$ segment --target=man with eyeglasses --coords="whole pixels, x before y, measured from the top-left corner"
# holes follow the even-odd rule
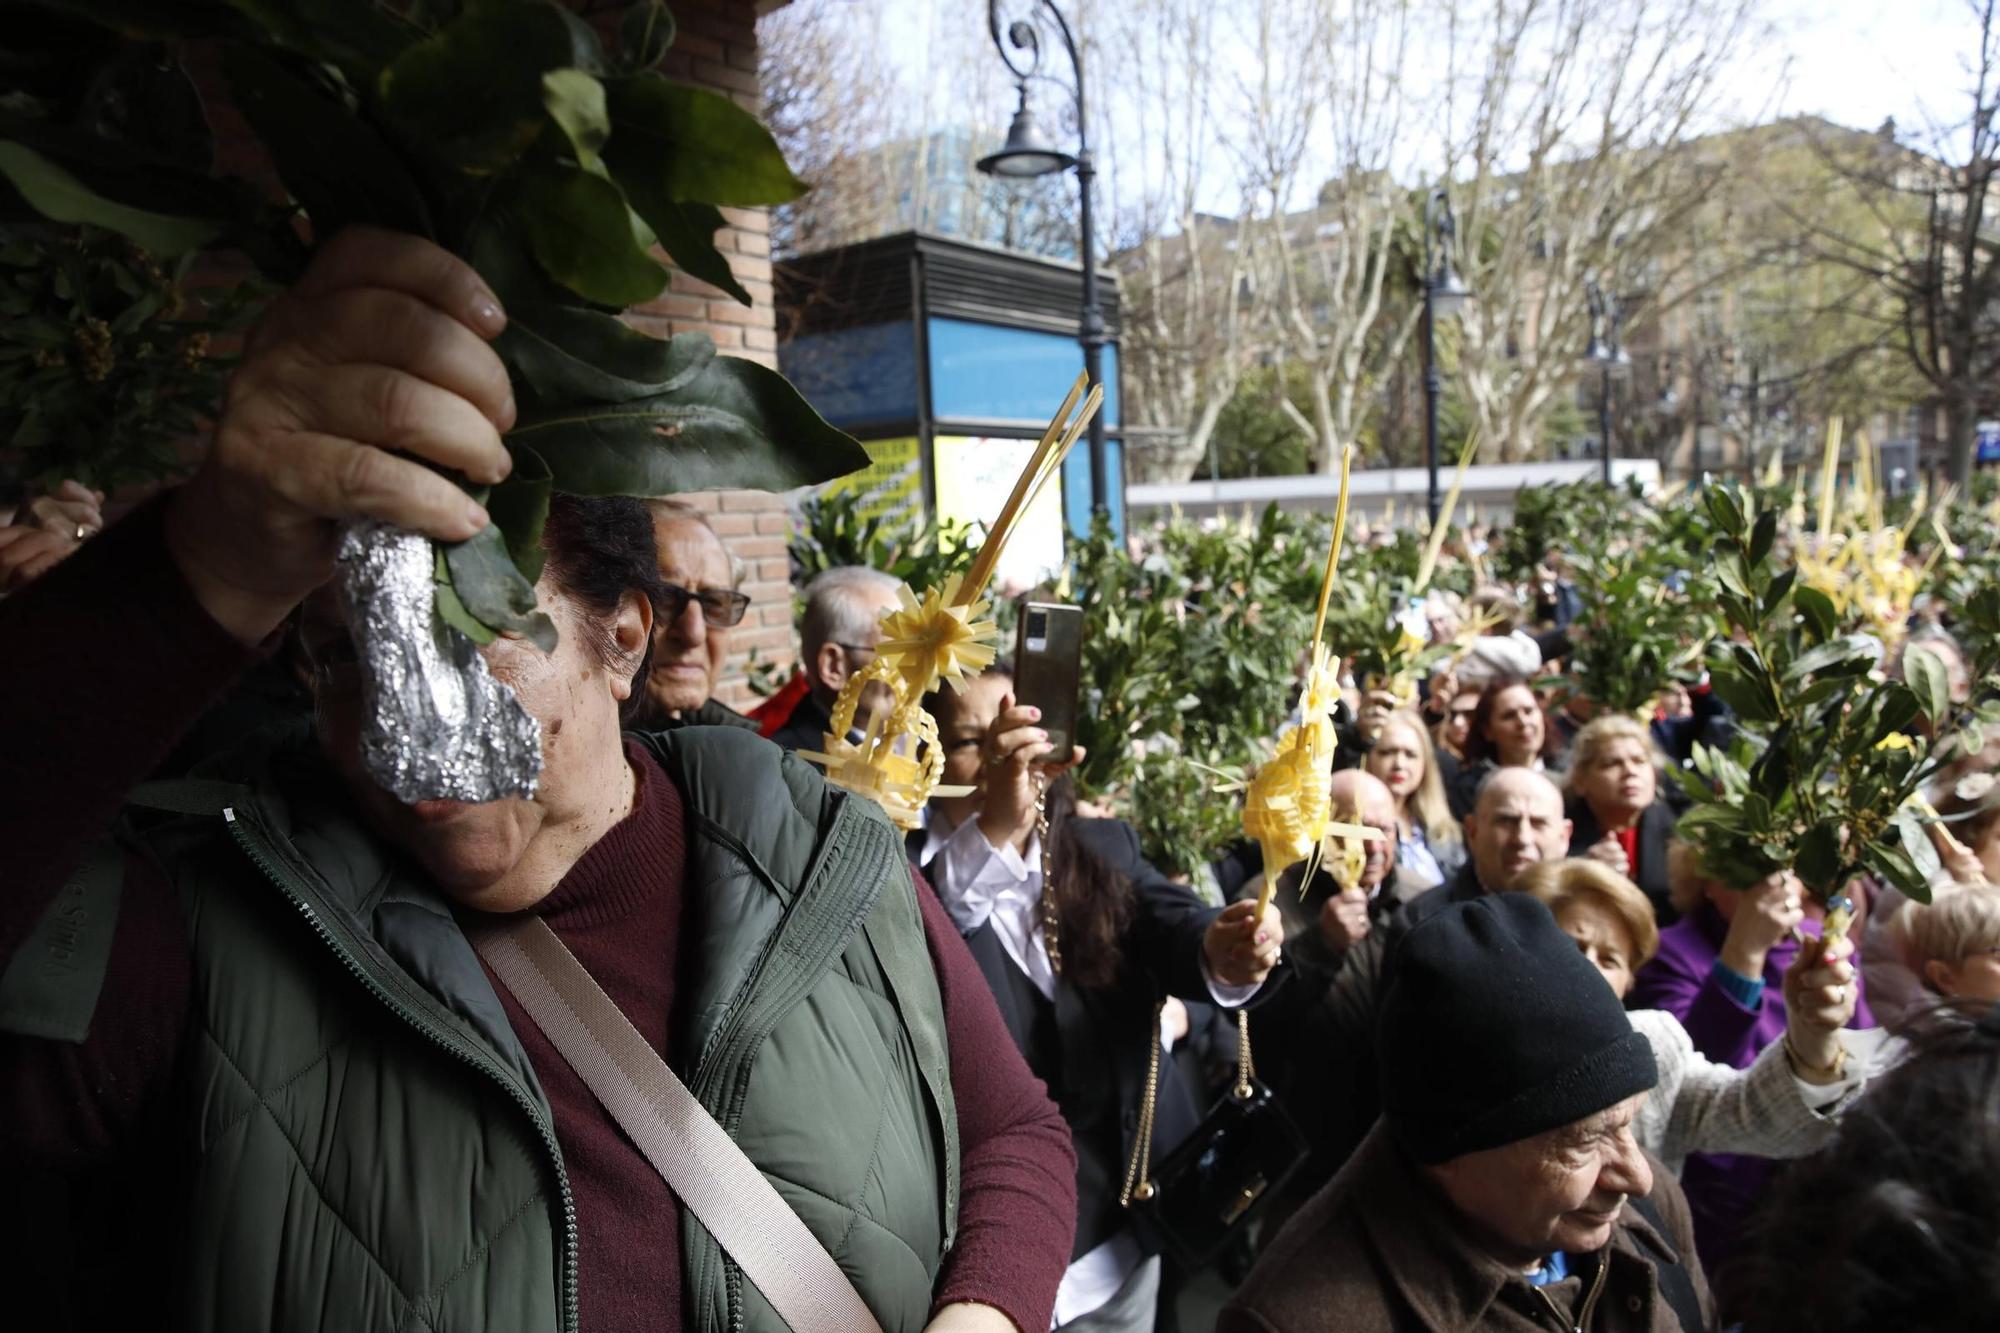
[[[820,750],[824,735],[830,730],[833,706],[846,682],[874,659],[883,613],[897,604],[898,580],[880,570],[847,565],[822,571],[807,587],[801,626],[801,665],[810,693],[800,701],[789,720],[770,738],[787,750]],[[876,708],[890,700],[888,689],[876,682],[863,690],[849,738],[857,741]]]
[[[650,730],[685,725],[729,725],[752,727],[756,724],[711,696],[728,651],[729,630],[740,623],[751,599],[740,591],[742,567],[700,512],[675,500],[648,501],[653,517],[656,554],[667,592],[655,622],[652,656],[647,683],[647,707],[638,724]]]

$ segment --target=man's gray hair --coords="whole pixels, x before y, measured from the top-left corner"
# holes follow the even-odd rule
[[[872,645],[879,636],[879,609],[861,595],[869,591],[882,591],[893,595],[900,586],[900,581],[881,570],[860,566],[843,566],[826,569],[812,579],[804,591],[805,605],[800,628],[802,655],[808,663],[816,657],[820,647],[827,643]]]

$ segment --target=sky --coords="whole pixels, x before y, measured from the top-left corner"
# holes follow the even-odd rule
[[[1759,14],[1775,31],[1765,50],[1745,54],[1731,78],[1724,121],[1753,122],[1791,114],[1813,113],[1855,129],[1873,129],[1892,115],[1906,131],[1925,123],[1925,115],[1951,125],[1964,117],[1967,47],[1976,49],[1977,29],[1966,0],[1761,0]],[[796,0],[803,4],[836,4],[870,30],[918,124],[963,121],[975,105],[983,105],[983,115],[1003,117],[1011,98],[1000,62],[985,35],[987,5],[980,0]],[[1105,116],[1099,108],[1100,160],[1109,170],[1105,186],[1115,198],[1127,192],[1130,163],[1101,161],[1120,156],[1118,143],[1104,143]],[[1055,0],[1072,17],[1083,3],[1114,7],[1120,0]],[[1436,170],[1438,164],[1414,159],[1401,167],[1417,175]],[[1230,201],[1219,196],[1203,205],[1226,210]],[[1031,0],[1013,0],[1006,10],[1026,8]]]
[[[1873,129],[1891,115],[1902,125],[1915,125],[1925,109],[1950,124],[1963,116],[1961,89],[1971,86],[1964,63],[1968,45],[1976,56],[1977,33],[1964,0],[1783,0],[1770,8],[1791,58],[1781,96],[1783,111],[1815,113],[1855,128]],[[1741,95],[1755,98],[1757,74],[1746,72]]]
[[[1967,0],[1768,0],[1763,10],[1780,30],[1780,48],[1770,63],[1745,70],[1741,95],[1752,104],[1768,93],[1783,61],[1790,57],[1782,92],[1783,110],[1815,112],[1857,127],[1872,127],[1891,114],[1905,119],[1927,98],[1936,103],[1938,92],[1954,93],[1965,83],[1961,48],[1977,37],[1969,22]],[[921,77],[946,29],[984,32],[985,5],[974,0],[844,0],[858,9],[877,9],[885,21],[878,31],[907,75]],[[1056,0],[1067,12],[1076,9],[1075,0]]]

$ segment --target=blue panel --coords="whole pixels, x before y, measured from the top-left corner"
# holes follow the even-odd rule
[[[1089,534],[1093,507],[1090,484],[1089,440],[1087,434],[1073,448],[1064,462],[1062,480],[1065,518],[1071,537],[1081,540]],[[1122,539],[1125,531],[1122,455],[1122,442],[1115,438],[1106,438],[1105,450],[1110,513],[1114,532]]]
[[[938,317],[928,320],[933,420],[1013,421],[1038,429],[1045,426],[1082,367],[1082,350],[1074,337]],[[1105,421],[1114,428],[1119,422],[1116,347],[1104,349]]]
[[[909,320],[795,337],[778,348],[779,369],[820,413],[835,425],[914,421],[918,415],[917,372],[914,349],[914,330]]]

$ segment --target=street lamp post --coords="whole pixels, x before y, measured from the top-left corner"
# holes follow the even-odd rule
[[[1455,224],[1447,192],[1438,187],[1426,198],[1424,216],[1424,299],[1423,310],[1425,421],[1425,455],[1427,471],[1427,504],[1430,525],[1434,528],[1439,520],[1441,505],[1437,448],[1437,420],[1442,380],[1436,363],[1435,324],[1440,312],[1448,318],[1460,312],[1472,294],[1452,264],[1451,253]]]
[[[1623,313],[1614,299],[1603,292],[1595,280],[1587,281],[1587,295],[1592,322],[1590,340],[1585,353],[1585,362],[1598,366],[1601,372],[1601,388],[1599,410],[1601,468],[1604,485],[1612,485],[1611,407],[1613,378],[1630,370],[1631,360],[1620,340]]]
[[[1704,383],[1707,362],[1704,353],[1695,359],[1693,369],[1693,428],[1691,458],[1691,475],[1690,490],[1700,486],[1704,475],[1702,445]]]
[[[1681,395],[1675,386],[1680,369],[1680,359],[1670,350],[1664,357],[1662,386],[1658,396],[1658,407],[1677,440],[1679,434],[1689,421],[1692,425],[1691,460],[1688,486],[1691,491],[1699,486],[1702,474],[1702,443],[1701,439],[1705,353],[1697,353],[1688,363],[1689,386],[1688,411],[1685,418],[1681,415]],[[1674,450],[1670,444],[1666,453],[1669,460]]]
[[[1756,467],[1760,380],[1760,362],[1753,357],[1750,362],[1748,396],[1748,419],[1746,435],[1745,460],[1746,480],[1754,486],[1757,479]]]
[[[1004,146],[975,164],[982,173],[1008,179],[1033,179],[1074,168],[1080,188],[1081,307],[1078,337],[1089,384],[1102,384],[1102,352],[1107,336],[1098,294],[1093,225],[1094,168],[1087,129],[1083,63],[1070,26],[1052,0],[1030,0],[1026,16],[1002,27],[1001,0],[989,0],[989,29],[996,48],[1017,82],[1020,100]],[[1073,82],[1068,88],[1073,106],[1078,150],[1073,156],[1054,147],[1044,135],[1029,106],[1028,83],[1038,78],[1062,86],[1061,81],[1039,73],[1043,45],[1038,25],[1044,16],[1057,32],[1071,65]],[[1088,454],[1094,513],[1109,514],[1104,411],[1093,414],[1088,427]]]

